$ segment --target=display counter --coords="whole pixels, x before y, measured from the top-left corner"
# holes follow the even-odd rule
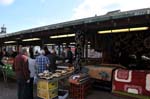
[[[83,71],[88,73],[91,78],[99,80],[110,81],[112,80],[112,76],[113,72],[116,68],[125,68],[123,66],[116,64],[101,64],[99,65],[91,65],[83,66]]]
[[[150,99],[150,74],[150,70],[132,70],[122,69],[119,69],[115,70],[113,77],[113,85],[112,92],[118,95],[128,96],[129,97],[141,99]]]

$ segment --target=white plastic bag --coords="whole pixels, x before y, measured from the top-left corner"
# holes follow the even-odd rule
[[[36,76],[34,76],[33,84],[37,84],[38,77]]]

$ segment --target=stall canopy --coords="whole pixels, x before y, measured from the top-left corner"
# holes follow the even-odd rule
[[[107,33],[107,32],[114,33],[121,31],[122,33],[123,31],[126,32],[131,31],[138,27],[138,28],[141,27],[149,29],[150,25],[150,8],[146,8],[148,9],[142,9],[129,11],[121,12],[118,10],[119,11],[110,12],[104,15],[91,17],[82,19],[65,22],[61,23],[44,26],[30,29],[26,30],[18,31],[19,32],[10,33],[0,34],[0,42],[1,46],[8,45],[39,45],[56,43],[60,44],[65,42],[66,43],[74,42],[75,41],[74,38],[76,31],[80,30],[81,31],[85,32],[85,34],[90,35],[92,32],[92,34],[100,32]],[[116,29],[122,29],[120,30],[114,30]]]

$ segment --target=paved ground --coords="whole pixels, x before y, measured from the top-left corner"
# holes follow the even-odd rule
[[[3,84],[5,83],[1,81],[0,82],[0,99],[17,99],[16,94],[17,96],[16,88],[16,84],[14,83]]]
[[[6,83],[3,82],[2,77],[0,77],[0,99],[17,99],[17,89],[16,82],[11,80],[10,82],[10,80]],[[91,90],[87,96],[86,99],[126,99],[122,97],[120,97],[115,96],[109,92],[105,91],[95,90]],[[35,94],[35,99],[38,99],[36,96]]]

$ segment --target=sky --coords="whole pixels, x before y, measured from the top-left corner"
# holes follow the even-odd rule
[[[19,31],[33,28],[58,23],[74,20],[84,18],[91,17],[97,15],[103,15],[110,11],[118,10],[125,11],[139,9],[146,8],[150,8],[150,0],[0,0],[0,28],[4,24],[6,28],[7,26],[7,33],[11,33]]]

